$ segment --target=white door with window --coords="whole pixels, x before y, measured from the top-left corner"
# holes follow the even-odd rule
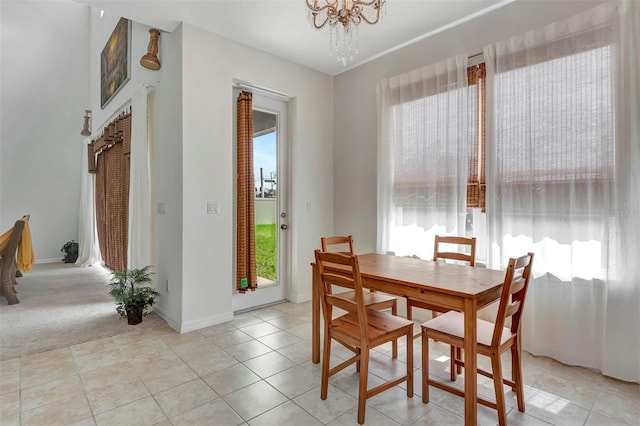
[[[234,288],[233,311],[237,312],[275,303],[287,299],[289,280],[288,255],[289,237],[287,167],[287,101],[253,91],[253,163],[255,195],[255,249],[257,276],[257,290],[239,294]],[[241,89],[234,89],[234,101],[238,95]]]

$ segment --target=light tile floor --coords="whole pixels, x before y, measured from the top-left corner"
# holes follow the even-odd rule
[[[283,303],[239,315],[231,322],[180,335],[167,326],[158,326],[143,333],[134,330],[126,334],[6,361],[0,363],[0,425],[6,425],[311,425],[356,425],[357,375],[352,366],[331,379],[327,401],[320,400],[320,366],[311,363],[311,303]],[[507,392],[509,425],[640,425],[640,385],[621,382],[586,369],[565,366],[553,360],[525,354],[526,414],[517,411],[514,393]],[[401,386],[386,391],[367,401],[366,425],[463,425],[464,402],[461,398],[432,388],[430,404],[422,404],[420,393],[420,343],[415,341],[415,396],[409,399]],[[390,359],[390,344],[374,352],[371,363],[370,386],[395,373],[402,374],[404,347],[401,342],[399,360]],[[447,346],[431,341],[431,371],[444,379],[448,378]],[[497,416],[493,410],[478,406],[478,420],[481,425],[497,425]],[[492,382],[479,375],[479,393],[493,396]],[[336,362],[350,353],[334,345],[332,360]],[[508,373],[509,363],[506,358],[504,364]],[[463,386],[461,377],[455,385]]]

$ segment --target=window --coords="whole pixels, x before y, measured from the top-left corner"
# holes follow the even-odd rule
[[[604,46],[496,73],[495,79],[496,155],[495,184],[497,193],[509,200],[526,197],[528,201],[510,203],[501,210],[503,214],[521,214],[528,211],[549,216],[578,215],[583,211],[592,211],[595,206],[605,206],[609,187],[613,178],[614,142],[611,67],[611,46]]]
[[[497,138],[505,142],[498,147],[503,158],[504,167],[500,170],[499,180],[507,183],[530,182],[559,182],[610,179],[613,163],[613,109],[611,101],[610,47],[608,46],[519,68],[496,75],[496,96]],[[525,168],[523,161],[529,163]]]
[[[395,159],[394,198],[399,204],[405,201],[412,203],[416,199],[428,204],[423,192],[425,188],[445,184],[455,185],[458,178],[455,173],[458,155],[452,156],[447,147],[440,144],[441,140],[456,136],[456,127],[460,122],[446,121],[443,116],[460,116],[464,122],[469,135],[467,170],[467,184],[466,203],[468,208],[480,208],[484,213],[486,188],[484,155],[486,135],[485,128],[486,104],[486,74],[485,63],[467,67],[468,86],[450,91],[408,101],[394,107],[396,116],[402,117],[401,126],[402,142],[396,148]],[[428,161],[438,164],[443,172],[435,177],[425,165],[424,156],[430,157]]]
[[[475,139],[472,122],[474,118],[476,92],[475,88],[462,88],[421,98],[400,104],[394,107],[394,115],[398,116],[402,136],[395,147],[394,158],[395,163],[394,174],[394,199],[399,203],[406,201],[413,203],[416,198],[427,205],[433,205],[434,198],[426,197],[424,192],[439,186],[455,186],[458,178],[458,152],[451,152],[450,145],[455,143],[455,139],[459,138],[460,126],[471,131],[471,136],[466,138],[471,142]],[[434,168],[438,169],[440,173],[433,173]],[[458,119],[449,120],[450,116]],[[471,147],[471,143],[464,145]]]
[[[416,255],[422,258],[432,258],[433,235],[457,235],[465,233],[467,178],[471,146],[477,143],[477,87],[467,85],[467,58],[461,56],[381,81],[378,88],[381,124],[379,150],[378,213],[380,229],[378,250],[403,255]]]

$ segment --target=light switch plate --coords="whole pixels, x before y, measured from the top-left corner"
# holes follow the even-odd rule
[[[207,214],[219,214],[220,212],[220,203],[217,201],[210,201],[208,202],[207,203]]]

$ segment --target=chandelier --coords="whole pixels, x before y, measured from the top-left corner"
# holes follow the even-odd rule
[[[305,0],[309,11],[309,19],[314,28],[320,29],[329,24],[330,32],[330,55],[336,55],[339,62],[346,66],[347,60],[353,60],[354,55],[358,53],[358,37],[357,28],[362,21],[375,25],[381,18],[383,14],[382,7],[386,5],[386,0]]]

